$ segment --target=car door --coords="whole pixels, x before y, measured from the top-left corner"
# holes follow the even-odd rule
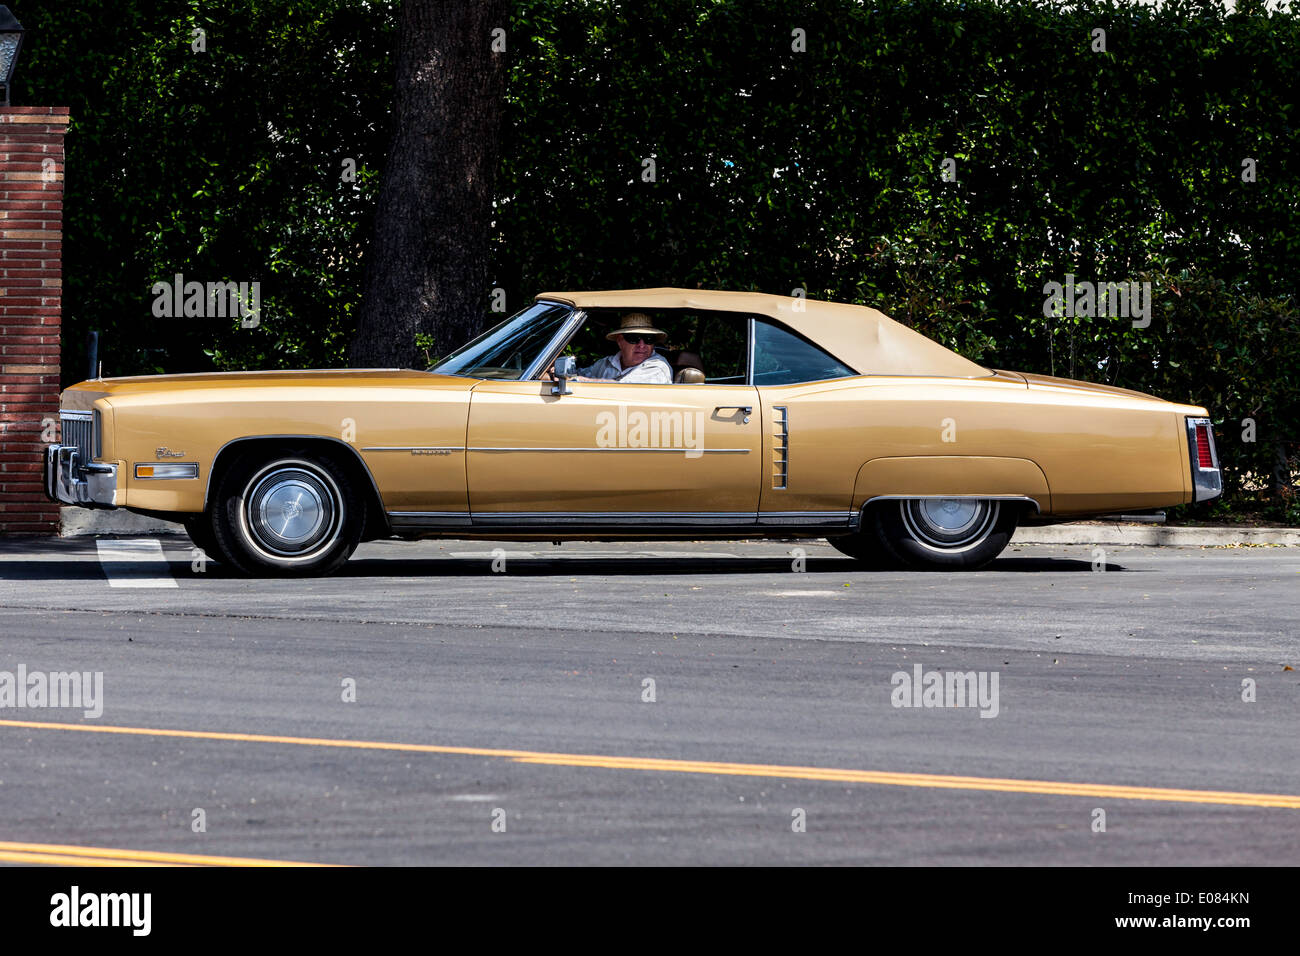
[[[879,423],[864,422],[858,374],[815,345],[774,321],[755,317],[752,322],[752,379],[759,393],[764,417],[764,464],[759,516],[759,525],[839,528],[848,527],[853,517],[852,502],[856,474],[862,462],[863,445]]]
[[[488,381],[479,382],[472,391],[467,436],[467,476],[473,525],[635,527],[754,525],[758,507],[762,451],[762,424],[756,389],[747,385],[652,385],[570,381],[569,394],[555,395],[550,381]]]

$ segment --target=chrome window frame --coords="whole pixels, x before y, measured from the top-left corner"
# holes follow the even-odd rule
[[[538,299],[535,304],[548,304],[564,306],[571,310],[571,315],[560,328],[547,347],[522,375],[520,381],[535,381],[542,368],[548,368],[571,339],[588,315],[584,309],[574,307],[566,303],[548,299]]]
[[[747,358],[747,365],[745,379],[745,385],[754,387],[755,348],[756,344],[756,320],[752,314],[747,317],[747,335],[748,339]]]

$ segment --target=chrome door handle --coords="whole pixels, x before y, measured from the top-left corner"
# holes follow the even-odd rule
[[[747,424],[750,420],[750,416],[752,412],[752,406],[717,406],[714,410],[715,414],[722,411],[729,410],[737,410],[742,412],[743,416],[743,423]]]

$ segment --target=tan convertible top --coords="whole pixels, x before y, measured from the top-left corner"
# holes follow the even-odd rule
[[[536,298],[564,302],[580,308],[642,309],[647,310],[674,309],[741,312],[774,318],[809,339],[861,374],[932,376],[960,378],[987,377],[993,373],[869,307],[756,293],[666,288],[583,292],[546,292]]]

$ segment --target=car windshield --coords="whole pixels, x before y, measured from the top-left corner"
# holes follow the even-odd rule
[[[572,313],[571,307],[552,303],[537,303],[476,338],[437,363],[429,371],[444,374],[490,379],[519,380],[551,341]]]

